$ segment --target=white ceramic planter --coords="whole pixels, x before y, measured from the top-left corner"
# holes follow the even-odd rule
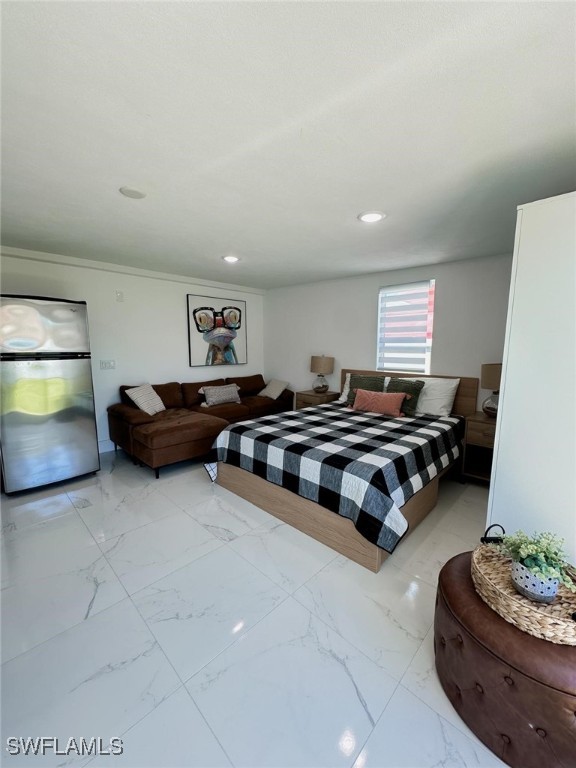
[[[517,591],[524,596],[534,601],[546,603],[551,603],[556,596],[559,580],[551,578],[543,580],[533,574],[521,563],[515,561],[512,563],[511,572],[512,580]]]

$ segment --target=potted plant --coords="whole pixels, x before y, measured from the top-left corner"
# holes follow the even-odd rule
[[[552,602],[557,592],[558,584],[561,583],[571,591],[576,593],[576,584],[571,576],[573,569],[567,561],[563,548],[564,540],[549,532],[545,532],[529,536],[521,530],[514,534],[504,535],[501,544],[497,545],[500,552],[512,559],[512,580],[516,589],[524,596],[536,601],[548,603]]]

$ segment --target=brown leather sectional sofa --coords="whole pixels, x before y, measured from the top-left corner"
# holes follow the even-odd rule
[[[120,447],[138,463],[144,464],[154,469],[157,477],[161,466],[205,455],[209,452],[218,434],[230,423],[281,412],[293,409],[294,392],[286,388],[277,400],[257,395],[266,385],[262,376],[258,374],[250,376],[222,378],[202,382],[184,383],[173,382],[152,386],[166,407],[165,411],[152,415],[140,410],[125,393],[132,385],[120,386],[120,402],[108,407],[109,435],[116,449]],[[240,404],[232,403],[203,408],[204,397],[198,391],[204,386],[219,386],[235,383],[239,386]]]

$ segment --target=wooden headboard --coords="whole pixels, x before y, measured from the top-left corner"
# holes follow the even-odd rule
[[[342,391],[344,386],[345,380],[347,373],[356,374],[386,377],[413,378],[423,379],[430,378],[460,378],[460,382],[455,397],[453,408],[453,413],[462,416],[471,415],[477,411],[477,401],[479,382],[479,378],[457,376],[457,375],[435,375],[408,374],[404,372],[382,371],[351,369],[345,369],[343,368],[341,372],[341,384],[340,391]]]

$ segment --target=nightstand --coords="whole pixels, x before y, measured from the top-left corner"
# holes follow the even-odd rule
[[[318,393],[313,390],[296,392],[295,408],[299,409],[311,406],[315,406],[331,402],[339,398],[341,393],[328,391],[323,393]]]
[[[466,426],[462,474],[467,477],[486,481],[490,480],[492,464],[496,424],[496,419],[488,416],[481,411],[466,417]]]

